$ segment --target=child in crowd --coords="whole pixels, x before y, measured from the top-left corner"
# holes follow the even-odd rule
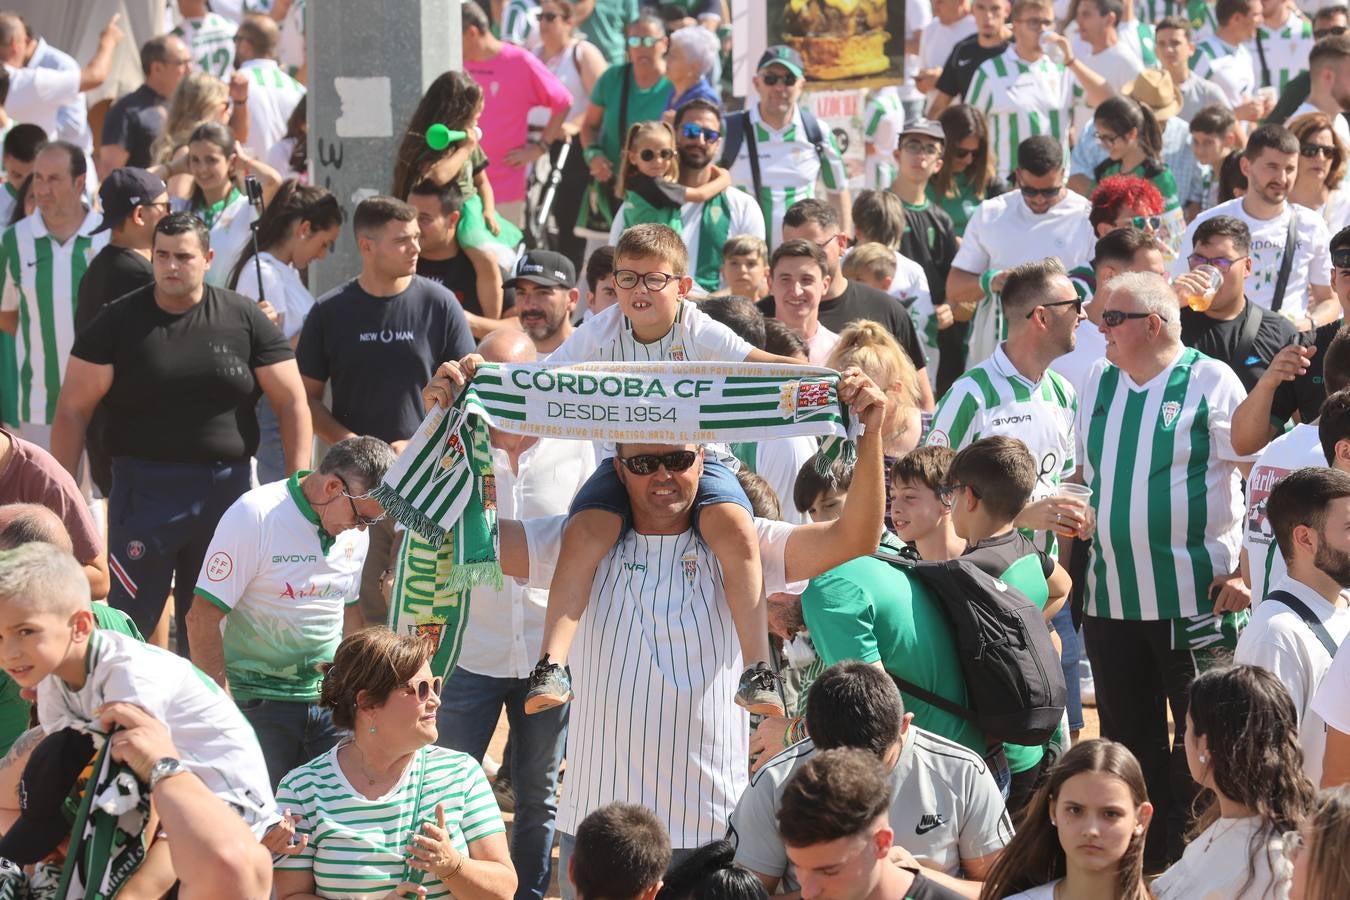
[[[618,188],[624,199],[623,218],[625,227],[653,223],[666,225],[678,231],[682,226],[681,209],[685,203],[704,203],[731,187],[730,175],[726,170],[713,166],[709,183],[695,188],[684,187],[679,182],[679,161],[673,129],[663,120],[636,123],[630,127],[624,145],[626,149],[619,175]]]
[[[884,245],[894,253],[896,260],[896,272],[891,283],[885,290],[898,299],[908,308],[920,297],[931,298],[927,277],[919,264],[903,256],[900,249],[906,226],[903,204],[895,194],[884,190],[864,190],[859,193],[852,206],[855,246],[875,242]]]
[[[799,361],[759,350],[699,310],[687,297],[694,281],[688,274],[688,252],[679,235],[667,226],[651,223],[625,229],[616,248],[614,276],[619,302],[582,325],[546,361],[552,363],[683,360],[788,363]],[[695,502],[695,527],[720,564],[728,603],[746,666],[735,701],[753,713],[783,715],[783,706],[769,658],[761,565],[748,498],[729,467],[708,448]],[[613,461],[606,461],[575,497],[550,591],[540,660],[532,674],[525,705],[527,714],[544,710],[571,700],[570,679],[563,668],[581,616],[586,608],[596,567],[628,526],[627,498]]]
[[[962,558],[1015,588],[1042,609],[1046,625],[1067,599],[1072,583],[1066,571],[1012,524],[1030,498],[1037,481],[1035,461],[1023,441],[1005,436],[991,436],[977,440],[958,452],[952,461],[942,493],[951,505],[951,524],[958,537],[967,542]],[[1052,759],[1048,761],[1044,747],[1003,744],[1012,778],[1007,804],[1013,818],[1029,800]],[[1050,628],[1051,640],[1058,647],[1058,640]]]
[[[725,288],[717,293],[743,296],[758,301],[768,296],[768,248],[763,239],[753,235],[733,235],[723,246],[722,280]]]
[[[839,459],[832,464],[828,473],[822,476],[818,471],[814,460],[810,460],[799,469],[793,489],[793,502],[799,512],[808,515],[811,522],[831,521],[839,518],[852,480],[852,466]]]
[[[587,260],[585,265],[586,295],[586,313],[585,318],[589,318],[617,304],[618,298],[613,279],[614,259],[614,247],[606,245],[595,249]]]
[[[613,803],[592,811],[579,824],[564,876],[573,883],[577,900],[653,900],[663,885],[663,877],[671,861],[672,851],[666,829],[651,811],[640,805]]]
[[[406,201],[414,186],[427,179],[438,185],[457,183],[463,200],[455,238],[473,263],[477,284],[477,294],[485,318],[499,318],[502,311],[503,282],[501,268],[513,269],[516,249],[522,237],[518,227],[496,215],[493,189],[487,177],[488,158],[479,145],[477,129],[484,105],[483,89],[465,72],[451,71],[441,75],[428,88],[411,119],[395,160],[393,194]],[[437,123],[466,136],[439,151],[430,146],[427,133]]]
[[[1153,810],[1139,763],[1125,746],[1102,738],[1079,743],[1067,752],[1025,808],[1014,835],[986,877],[981,897],[985,900],[1053,900],[1060,897],[1110,897],[1122,900],[1147,900],[1151,895],[1143,875],[1143,848]]]
[[[856,245],[841,262],[841,273],[851,281],[856,281],[886,292],[895,279],[897,268],[896,253],[879,242],[869,242]]]
[[[891,493],[890,510],[895,534],[925,560],[942,560],[954,558],[965,551],[965,541],[957,535],[951,521],[951,505],[944,497],[944,488],[955,452],[949,448],[929,445],[917,449],[894,462],[888,474]]]
[[[1232,108],[1214,103],[1201,109],[1190,122],[1191,145],[1196,159],[1202,167],[1205,196],[1203,208],[1209,208],[1219,203],[1219,177],[1225,157],[1241,147],[1241,137]]]

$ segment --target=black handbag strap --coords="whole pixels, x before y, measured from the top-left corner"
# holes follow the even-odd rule
[[[744,138],[746,142],[748,161],[750,169],[755,201],[760,207],[767,223],[770,218],[771,210],[764,208],[764,201],[762,195],[762,182],[760,164],[754,125],[747,109],[744,113]]]
[[[1267,594],[1265,602],[1278,602],[1287,607],[1299,617],[1319,641],[1333,659],[1337,655],[1338,646],[1321,621],[1304,602],[1289,592],[1276,590]]]
[[[1272,85],[1271,74],[1267,61],[1262,39],[1261,28],[1262,27],[1258,26],[1255,37],[1255,42],[1259,60],[1260,70],[1261,86],[1267,87]]]
[[[1290,215],[1286,242],[1281,261],[1281,265],[1272,299],[1271,310],[1279,313],[1284,301],[1284,296],[1292,269],[1293,256],[1296,250],[1297,226],[1297,210],[1291,202],[1286,201]]]
[[[1248,299],[1245,311],[1246,318],[1238,338],[1232,363],[1233,367],[1241,366],[1250,369],[1246,362],[1253,354],[1262,319],[1262,310]]]

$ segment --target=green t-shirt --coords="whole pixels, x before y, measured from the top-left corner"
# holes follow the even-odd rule
[[[955,703],[965,705],[968,701],[954,634],[940,603],[927,588],[884,561],[862,556],[812,579],[802,598],[804,621],[821,661],[827,666],[848,659],[871,663],[880,661],[886,671]],[[901,690],[906,710],[915,714],[915,724],[984,755],[987,743],[979,729],[965,719],[931,705]]]
[[[939,194],[930,180],[926,188],[928,198],[946,212],[952,221],[954,232],[958,237],[963,235],[965,229],[976,208],[986,199],[1004,193],[1007,187],[997,178],[990,183],[983,195],[976,194],[965,173],[956,173],[952,179],[952,194]]]
[[[615,67],[622,65],[626,60],[625,37],[625,26],[639,16],[639,0],[595,0],[593,11],[581,25],[581,30],[588,39],[599,48],[609,65]]]
[[[604,112],[597,145],[618,173],[621,161],[621,149],[624,136],[620,129],[621,112],[620,108],[625,78],[630,78],[631,66],[616,64],[607,69],[594,84],[590,100],[593,104],[603,107]],[[664,76],[648,89],[641,89],[634,83],[629,84],[626,121],[626,126],[649,120],[659,120],[664,112],[673,92],[673,84]]]

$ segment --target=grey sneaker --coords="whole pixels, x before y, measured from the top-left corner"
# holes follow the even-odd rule
[[[529,678],[529,686],[524,705],[525,714],[534,714],[568,703],[572,698],[570,678],[564,667],[551,662],[546,655],[536,665]]]
[[[735,702],[753,714],[762,715],[785,716],[785,709],[779,686],[782,678],[764,662],[759,662],[743,671],[735,697]]]

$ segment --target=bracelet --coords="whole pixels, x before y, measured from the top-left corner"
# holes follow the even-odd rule
[[[459,874],[463,867],[465,862],[465,855],[461,854],[457,863],[457,864],[453,870],[441,876],[442,881],[455,878]]]
[[[1077,60],[1076,57],[1072,57],[1064,62],[1065,68],[1072,67]]]
[[[603,150],[598,146],[587,147],[583,154],[583,158],[588,164],[598,157],[603,156]]]

